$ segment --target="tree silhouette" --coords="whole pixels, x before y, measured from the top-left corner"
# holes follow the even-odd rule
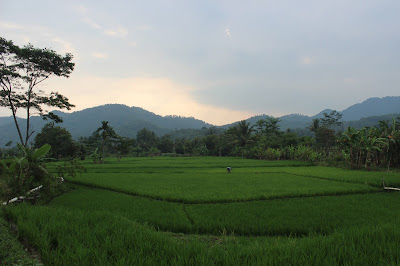
[[[229,128],[227,132],[228,136],[232,139],[235,144],[238,145],[241,150],[242,158],[244,157],[244,151],[246,147],[247,146],[253,142],[252,136],[252,132],[254,131],[253,126],[250,126],[250,123],[249,123],[244,120],[243,120],[239,122],[234,126]]]
[[[118,137],[113,128],[108,125],[109,122],[107,121],[102,121],[102,126],[97,129],[96,132],[101,134],[100,135],[102,140],[102,156],[101,160],[103,163],[104,159],[105,151],[105,146],[106,142],[109,137]]]
[[[21,144],[26,147],[29,139],[34,132],[30,130],[30,116],[35,113],[40,115],[45,120],[50,119],[56,122],[62,122],[62,119],[56,115],[43,109],[44,106],[53,107],[70,110],[74,105],[70,104],[67,98],[57,92],[51,92],[49,95],[38,89],[38,85],[52,76],[68,77],[74,68],[74,63],[71,62],[73,56],[67,53],[64,57],[49,49],[42,49],[36,48],[29,44],[21,48],[11,42],[0,37],[0,106],[6,107],[11,110],[20,140]],[[20,109],[26,109],[26,134],[24,138],[17,117],[17,111]]]

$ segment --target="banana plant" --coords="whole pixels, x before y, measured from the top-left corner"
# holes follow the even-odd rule
[[[37,185],[43,182],[48,174],[48,172],[44,168],[41,163],[44,156],[48,153],[51,148],[51,146],[47,144],[35,150],[32,150],[20,144],[17,144],[21,152],[21,157],[15,157],[8,164],[2,160],[0,161],[2,166],[5,171],[6,175],[6,184],[9,189],[10,193],[15,194],[25,193],[30,190],[32,186]],[[4,195],[8,197],[12,195]]]

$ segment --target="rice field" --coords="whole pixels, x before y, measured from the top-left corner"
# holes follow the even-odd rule
[[[400,210],[400,193],[383,191],[380,186],[383,177],[386,184],[393,186],[400,184],[399,173],[354,171],[316,166],[294,161],[272,161],[246,160],[235,158],[179,158],[157,157],[153,158],[125,158],[120,161],[109,159],[102,165],[96,165],[89,161],[84,162],[88,171],[80,176],[67,179],[70,191],[54,199],[45,206],[18,205],[4,208],[3,216],[16,225],[20,239],[28,240],[40,254],[42,262],[46,265],[154,265],[164,264],[185,265],[280,265],[284,264],[305,265],[335,265],[340,264],[355,265],[400,264]],[[226,170],[227,166],[234,167],[230,175]]]

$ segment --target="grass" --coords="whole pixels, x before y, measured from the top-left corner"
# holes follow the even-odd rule
[[[371,191],[376,189],[361,183],[348,184],[341,182],[334,182],[320,178],[306,178],[308,173],[312,173],[315,167],[303,166],[308,164],[290,161],[276,161],[244,160],[233,158],[205,158],[181,158],[127,159],[120,162],[115,161],[95,168],[92,163],[87,172],[76,178],[70,179],[71,182],[94,187],[105,188],[124,193],[146,197],[154,199],[185,203],[203,203],[210,202],[219,203],[226,202],[258,200],[274,198],[323,195],[328,194],[332,195],[337,194]],[[233,174],[227,174],[225,165],[234,165]],[[303,176],[298,177],[300,172],[310,170]],[[249,168],[244,167],[248,164]]]
[[[233,158],[166,158],[125,158],[121,161],[112,159],[101,165],[95,165],[89,161],[83,161],[89,171],[78,177],[69,179],[72,190],[56,198],[45,206],[18,205],[4,208],[4,217],[17,225],[19,239],[28,239],[31,245],[39,251],[43,263],[47,265],[157,265],[161,264],[186,265],[371,265],[381,264],[388,265],[400,265],[400,231],[399,194],[384,192],[379,188],[383,175],[388,186],[399,184],[400,174],[353,171],[324,167],[290,161],[275,161],[271,162]],[[226,173],[226,166],[234,167],[231,175]]]
[[[0,265],[42,265],[38,260],[31,257],[29,255],[24,249],[24,248],[14,235],[11,232],[9,223],[6,221],[2,215],[2,210],[0,210]]]
[[[133,221],[148,225],[160,230],[182,233],[219,235],[223,232],[236,235],[259,236],[290,235],[294,236],[311,235],[316,233],[329,234],[339,228],[346,228],[357,227],[361,225],[375,225],[400,220],[400,213],[397,208],[400,204],[400,197],[394,197],[392,193],[385,192],[370,194],[318,197],[296,198],[225,204],[184,204],[172,203],[131,196],[105,190],[79,188],[52,201],[50,206],[91,211],[106,211],[123,216]]]
[[[391,172],[375,172],[360,170],[353,170],[330,167],[324,167],[318,166],[309,168],[303,167],[293,169],[295,168],[289,168],[285,169],[285,172],[305,176],[326,179],[340,181],[355,183],[361,183],[366,184],[377,187],[381,187],[383,178],[386,186],[395,186],[400,187],[400,174]]]
[[[327,236],[315,235],[301,238],[283,237],[268,237],[256,238],[225,236],[216,237],[182,236],[169,233],[155,231],[150,228],[120,216],[105,212],[97,212],[73,211],[54,207],[21,205],[7,210],[7,216],[15,221],[18,226],[21,235],[28,238],[31,242],[40,252],[44,263],[51,265],[157,265],[161,264],[174,265],[284,265],[292,264],[299,265],[374,265],[378,264],[395,265],[400,264],[400,252],[398,245],[400,238],[399,222],[374,226],[361,226],[350,230],[336,231]]]

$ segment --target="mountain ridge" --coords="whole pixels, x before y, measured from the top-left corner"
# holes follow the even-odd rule
[[[129,137],[136,137],[137,132],[145,127],[159,135],[169,134],[186,129],[200,129],[214,126],[201,120],[191,117],[171,116],[161,116],[139,107],[132,106],[132,107],[120,104],[106,104],[99,106],[93,107],[69,113],[65,113],[60,111],[52,111],[56,114],[62,117],[65,122],[60,125],[71,132],[74,139],[81,137],[90,136],[97,128],[101,126],[101,121],[109,121],[109,125],[112,126],[119,135]],[[395,116],[400,113],[400,96],[390,96],[381,98],[374,97],[348,107],[340,112],[343,116],[343,121],[350,125],[357,125],[363,122],[357,122],[363,119],[366,124],[370,126],[377,119],[381,116],[386,118],[391,114]],[[304,129],[311,123],[312,119],[323,117],[323,113],[330,113],[333,109],[326,109],[313,116],[309,116],[300,114],[290,114],[279,117],[281,121],[279,124],[281,130],[294,129]],[[17,142],[17,132],[15,128],[13,118],[11,117],[0,117],[0,147],[11,140]],[[47,121],[43,121],[40,117],[35,116],[31,118],[32,128],[35,132],[31,139],[32,141],[35,134],[40,131]],[[270,116],[264,114],[251,117],[245,120],[253,124],[259,119],[263,119]],[[219,128],[227,128],[237,123],[237,122],[229,124],[217,127]],[[19,122],[27,121],[18,117]],[[374,117],[372,120],[367,118],[369,117]]]

